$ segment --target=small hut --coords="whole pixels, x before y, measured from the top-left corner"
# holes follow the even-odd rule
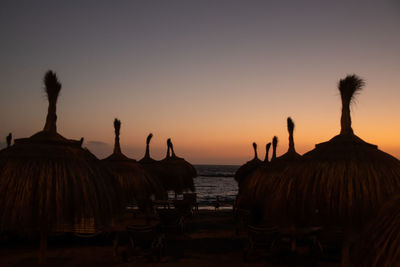
[[[120,120],[116,119],[114,121],[115,139],[114,150],[112,154],[101,161],[112,171],[119,182],[124,193],[124,202],[127,203],[135,199],[140,209],[144,209],[146,205],[153,195],[157,199],[163,198],[164,193],[164,189],[160,181],[145,170],[142,165],[135,160],[127,157],[121,152],[120,141],[120,132],[121,124]]]
[[[92,222],[97,226],[104,226],[109,224],[114,215],[122,212],[121,189],[119,183],[92,153],[80,146],[82,142],[67,139],[57,133],[56,124],[56,104],[61,86],[55,73],[49,70],[44,77],[45,90],[49,101],[48,112],[44,129],[28,138],[16,139],[14,144],[0,154],[0,229],[21,231],[40,232],[41,239],[40,246],[40,263],[45,261],[47,233],[56,229],[68,231],[77,223]]]
[[[349,267],[383,267],[400,266],[400,197],[398,196],[392,200],[385,203],[374,220],[370,222],[361,235],[355,242],[347,244],[342,261],[344,266]]]
[[[292,164],[283,170],[280,175],[276,175],[272,184],[268,190],[274,193],[274,197],[265,201],[266,212],[271,212],[274,219],[280,218],[280,223],[308,225],[327,225],[343,227],[358,228],[371,218],[373,218],[382,204],[400,191],[400,163],[396,158],[378,149],[376,145],[369,144],[355,135],[351,126],[350,107],[354,94],[361,90],[365,82],[356,75],[350,75],[340,81],[338,85],[342,101],[341,132],[329,141],[316,145],[315,149],[303,155],[302,159],[297,164]]]

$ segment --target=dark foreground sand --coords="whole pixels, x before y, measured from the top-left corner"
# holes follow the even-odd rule
[[[232,211],[200,211],[199,215],[186,219],[185,235],[167,236],[165,243],[166,247],[161,262],[150,262],[147,257],[130,255],[123,257],[127,249],[126,242],[121,239],[121,245],[118,249],[118,256],[113,256],[113,234],[97,236],[93,238],[80,238],[70,235],[49,237],[48,248],[47,266],[141,266],[146,265],[169,266],[277,266],[341,266],[338,262],[310,258],[307,253],[295,255],[289,253],[285,253],[272,257],[260,254],[253,255],[248,262],[243,262],[242,257],[243,245],[246,239],[246,232],[242,231],[236,235]],[[1,240],[0,247],[0,266],[38,266],[38,249],[39,241],[34,238],[16,240]],[[129,223],[133,222],[130,215],[124,219]],[[133,221],[138,222],[140,218]]]

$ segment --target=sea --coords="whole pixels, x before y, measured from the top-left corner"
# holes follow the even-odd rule
[[[194,165],[197,171],[197,176],[194,180],[195,188],[197,195],[197,201],[199,204],[199,209],[215,209],[216,200],[218,196],[219,209],[232,209],[238,190],[237,182],[233,178],[236,171],[240,166],[234,165]],[[169,198],[173,198],[172,194]]]

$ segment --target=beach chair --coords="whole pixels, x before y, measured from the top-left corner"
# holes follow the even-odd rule
[[[129,242],[129,251],[135,256],[143,255],[148,257],[152,261],[154,255],[160,262],[164,248],[164,235],[160,233],[157,226],[153,225],[129,225],[126,229],[128,234]]]
[[[156,211],[158,215],[160,222],[160,227],[162,232],[166,234],[183,234],[184,232],[184,216],[176,209],[157,209]]]
[[[262,255],[269,254],[269,255],[273,253],[279,240],[279,231],[278,227],[269,225],[264,225],[256,226],[248,225],[248,237],[244,247],[243,256],[243,261],[248,261],[250,255],[258,252]]]

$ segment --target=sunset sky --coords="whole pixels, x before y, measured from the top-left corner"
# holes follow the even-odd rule
[[[47,102],[43,89],[42,77],[49,68],[56,72],[63,86],[57,108],[59,133],[68,138],[75,139],[85,138],[84,145],[102,159],[111,153],[114,139],[113,120],[118,117],[122,122],[121,135],[122,152],[138,160],[144,155],[146,135],[154,133],[151,149],[153,158],[160,159],[165,155],[167,137],[171,137],[177,154],[194,164],[242,164],[253,157],[251,142],[258,142],[260,158],[264,158],[266,144],[275,135],[279,137],[278,156],[286,151],[288,143],[286,119],[290,115],[296,124],[295,139],[297,151],[302,154],[314,148],[315,144],[328,140],[339,133],[341,105],[336,83],[347,74],[355,73],[366,80],[366,85],[352,107],[353,132],[366,141],[375,145],[400,159],[400,0],[323,1],[236,1],[232,0],[132,1],[2,1],[0,12],[0,148],[5,146],[5,136],[11,131],[16,139],[30,136],[43,128],[47,110]]]

